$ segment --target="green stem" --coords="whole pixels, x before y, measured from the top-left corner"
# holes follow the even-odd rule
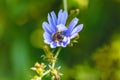
[[[54,58],[56,59],[58,56],[62,48],[60,47],[57,52]]]
[[[62,48],[60,47],[57,52],[55,56],[54,55],[55,61],[55,62],[52,63],[52,68],[53,70],[56,62],[56,61],[57,58]]]
[[[68,11],[67,10],[67,0],[63,0],[63,4],[64,10]]]

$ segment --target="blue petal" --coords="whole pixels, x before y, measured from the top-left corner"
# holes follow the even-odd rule
[[[70,32],[71,33],[73,29],[76,25],[78,22],[78,18],[74,18],[70,23],[68,27],[68,29],[66,33],[67,36],[70,36]]]
[[[61,24],[57,25],[58,32],[59,31],[66,31],[68,29],[62,24]]]
[[[52,11],[51,14],[54,26],[55,25],[57,25],[57,19],[56,15],[54,11]]]
[[[56,48],[57,47],[57,43],[55,42],[51,42],[50,47],[52,48]]]
[[[43,22],[42,26],[44,30],[50,34],[53,33],[51,28],[49,24],[47,22]]]
[[[54,31],[55,32],[57,28],[56,29],[56,25],[54,25],[53,21],[50,15],[48,13],[48,21],[50,26],[53,32]]]
[[[66,41],[63,40],[66,45],[70,43],[70,38],[69,37],[65,37],[67,38]]]
[[[83,24],[81,24],[79,25],[73,29],[72,33],[70,34],[72,35],[77,33],[81,31],[83,27]]]
[[[62,10],[60,10],[58,14],[58,19],[57,24],[61,24],[62,14]]]
[[[78,34],[82,29],[83,28],[83,24],[78,25],[76,28],[73,29],[73,30],[70,37],[71,39],[76,37]]]
[[[57,24],[61,24],[65,25],[66,23],[66,22],[68,15],[67,11],[62,12],[62,10],[60,10],[58,14],[58,19]]]
[[[57,46],[61,46],[60,42],[57,42]]]
[[[64,37],[63,42],[67,42],[68,38],[66,37]]]
[[[71,39],[75,38],[78,34],[79,33],[74,33],[76,34],[71,35],[70,38]]]
[[[70,38],[68,37],[64,37],[63,41],[61,46],[64,47],[66,47],[70,42]]]
[[[66,22],[68,15],[67,11],[64,11],[62,14],[61,20],[61,24],[64,24],[65,26]]]
[[[64,42],[62,43],[61,44],[62,47],[66,47],[68,45]]]
[[[46,44],[50,44],[52,42],[50,41],[44,40],[44,41]]]
[[[43,36],[44,38],[44,42],[48,44],[50,44],[52,41],[52,39],[50,34],[46,32],[44,32]]]

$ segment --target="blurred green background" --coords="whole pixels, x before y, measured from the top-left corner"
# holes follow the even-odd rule
[[[79,14],[75,16],[79,18],[79,23],[83,23],[84,27],[82,31],[80,32],[80,36],[79,43],[74,45],[74,47],[68,47],[63,49],[59,57],[58,62],[57,64],[62,66],[61,72],[63,73],[62,80],[120,80],[120,0],[67,0],[69,15],[71,11],[71,10],[78,9],[79,9]],[[39,57],[44,54],[42,47],[44,45],[42,35],[43,34],[42,23],[43,21],[47,20],[47,14],[53,10],[57,13],[60,9],[63,9],[63,5],[62,0],[0,0],[0,80],[29,80],[35,75],[33,71],[30,70],[30,68],[35,65],[33,64],[37,61],[41,62],[42,59]]]

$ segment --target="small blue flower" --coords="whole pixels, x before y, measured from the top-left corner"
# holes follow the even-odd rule
[[[60,10],[58,14],[58,18],[54,12],[53,10],[49,15],[48,13],[48,22],[43,22],[43,28],[45,31],[43,35],[44,39],[44,41],[46,44],[50,44],[50,47],[52,48],[61,47],[59,46],[64,47],[65,47],[69,44],[71,39],[75,38],[82,29],[83,28],[83,24],[77,25],[78,21],[78,18],[74,18],[70,23],[68,26],[68,28],[65,26],[68,15],[67,11],[64,11]]]

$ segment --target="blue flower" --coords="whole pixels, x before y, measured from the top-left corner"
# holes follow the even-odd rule
[[[65,47],[69,44],[71,39],[75,38],[82,29],[83,28],[83,24],[77,25],[78,21],[78,18],[76,18],[72,19],[72,20],[68,26],[68,28],[65,26],[67,18],[68,18],[68,14],[67,11],[64,11],[60,10],[58,14],[58,16],[56,16],[56,15],[53,10],[49,15],[48,13],[48,22],[43,22],[42,27],[43,25],[43,28],[45,31],[43,35],[44,39],[44,41],[45,43],[50,45],[51,48],[61,47]]]

